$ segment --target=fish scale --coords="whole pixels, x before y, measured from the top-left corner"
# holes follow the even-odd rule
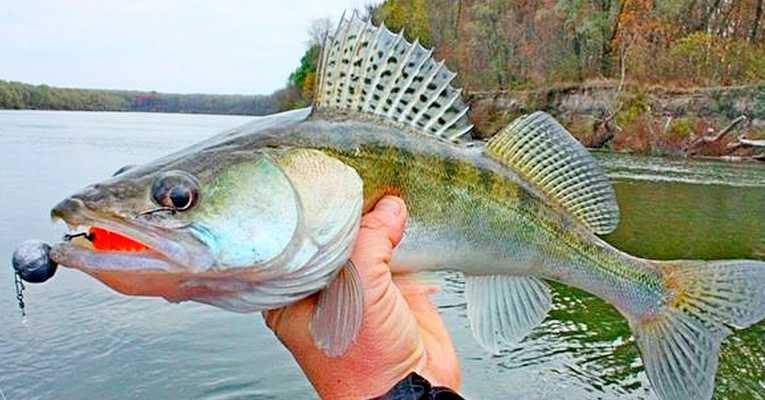
[[[540,242],[554,244],[548,248],[541,243],[537,251],[538,258],[552,264],[554,259],[564,272],[570,274],[574,255],[589,261],[588,266],[606,276],[639,282],[647,281],[646,292],[657,286],[651,282],[652,271],[634,267],[638,262],[608,245],[568,216],[549,206],[545,199],[526,189],[517,176],[474,150],[465,150],[438,143],[448,155],[418,154],[405,148],[412,142],[400,141],[393,147],[380,147],[374,137],[369,138],[371,145],[362,144],[364,135],[356,135],[357,142],[350,145],[351,151],[341,152],[335,147],[325,147],[321,149],[351,166],[359,172],[365,184],[365,204],[370,205],[394,187],[407,203],[411,224],[431,229],[436,226],[450,227],[450,233],[457,238],[462,233],[451,227],[456,220],[462,222],[458,226],[466,230],[473,225],[485,226],[491,222],[492,230],[473,229],[482,233],[485,243],[496,243],[498,234],[514,235],[519,229],[511,222],[524,218],[523,226],[533,226],[538,228],[531,237]],[[499,268],[512,274],[513,267],[523,270],[527,269],[525,260],[514,260],[509,253],[504,260],[490,259],[491,265],[456,265],[449,259],[433,260],[433,269],[452,268],[477,274],[486,274]],[[304,135],[308,138],[317,136],[309,123],[293,130],[291,135],[285,135],[281,145],[290,146],[293,142],[305,143]],[[559,274],[557,270],[546,273],[551,276]],[[585,283],[578,283],[576,287],[585,288]],[[573,249],[563,257],[558,254]],[[406,249],[408,245],[405,241],[401,247]],[[480,249],[480,241],[473,247]],[[594,292],[595,288],[589,287],[587,291]],[[363,131],[365,127],[358,125],[359,130]]]

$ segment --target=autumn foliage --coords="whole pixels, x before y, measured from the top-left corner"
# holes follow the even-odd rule
[[[457,82],[472,104],[471,119],[476,126],[474,133],[480,137],[488,136],[522,113],[541,108],[555,114],[587,145],[622,150],[667,153],[680,153],[701,134],[713,131],[744,112],[751,112],[750,121],[765,120],[765,85],[759,87],[765,80],[765,34],[762,27],[765,10],[765,0],[386,0],[362,10],[364,15],[396,32],[403,31],[406,38],[435,49],[435,57],[445,60],[448,67],[458,73]],[[725,90],[741,85],[751,85],[758,92],[728,106],[726,95],[701,97],[709,104],[702,113],[688,113],[673,105],[672,92],[678,92],[683,99],[694,99],[693,90]],[[298,105],[309,103],[315,75],[316,47],[308,51],[290,80]],[[570,111],[566,101],[592,103],[588,111]]]
[[[757,82],[765,79],[765,36],[762,31],[763,0],[429,0],[386,0],[374,12],[375,18],[395,30],[404,29],[410,41],[417,37],[436,48],[437,56],[446,59],[448,66],[460,73],[461,84],[471,91],[481,91],[532,88],[553,84],[620,78],[622,61],[628,80],[653,84],[660,82],[675,85],[724,85]]]

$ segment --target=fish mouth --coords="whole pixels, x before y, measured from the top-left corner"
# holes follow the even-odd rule
[[[109,272],[132,273],[192,273],[207,271],[212,263],[212,258],[204,245],[183,229],[167,229],[151,225],[135,219],[126,219],[104,216],[89,208],[79,199],[72,197],[60,203],[51,212],[52,219],[63,221],[68,227],[70,232],[65,236],[63,241],[54,245],[50,253],[51,259],[61,265],[81,270],[88,273]]]

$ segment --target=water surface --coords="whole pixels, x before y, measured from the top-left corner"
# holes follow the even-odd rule
[[[41,285],[27,285],[28,318],[23,323],[16,307],[9,261],[14,247],[24,239],[59,240],[64,227],[50,224],[49,208],[63,197],[95,181],[105,178],[124,165],[146,162],[251,119],[246,117],[164,114],[19,111],[0,111],[0,250],[7,267],[0,269],[0,390],[8,400],[61,399],[311,399],[316,397],[292,359],[265,327],[260,316],[237,314],[194,303],[170,304],[162,300],[121,296],[84,274],[62,268],[53,280]],[[458,273],[443,273],[444,288],[435,298],[460,354],[464,381],[462,392],[472,399],[653,399],[626,322],[605,302],[579,291],[555,284],[556,305],[549,318],[515,349],[496,356],[486,355],[471,338],[462,297],[463,281]],[[765,167],[760,165],[677,161],[600,153],[596,155],[614,178],[622,214],[622,225],[606,239],[632,254],[662,259],[685,258],[764,258],[756,252],[765,235]],[[765,325],[761,324],[727,339],[717,380],[717,398],[765,398]]]

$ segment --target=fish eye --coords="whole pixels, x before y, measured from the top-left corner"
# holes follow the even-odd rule
[[[178,211],[185,211],[193,207],[196,203],[198,199],[198,181],[191,175],[182,171],[169,171],[155,178],[151,191],[152,198],[159,206],[168,208]]]

